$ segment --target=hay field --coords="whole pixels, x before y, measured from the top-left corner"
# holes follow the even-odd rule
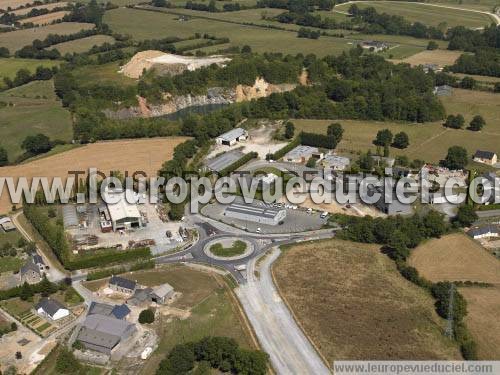
[[[445,21],[448,27],[461,26],[474,28],[488,26],[492,21],[490,17],[484,14],[463,10],[446,8],[433,6],[422,3],[386,1],[364,1],[355,3],[361,8],[374,7],[380,13],[386,13],[392,15],[402,16],[411,22],[420,22],[426,25],[436,26]],[[347,11],[351,4],[341,4],[335,7],[336,10]],[[460,8],[460,5],[455,6]]]
[[[454,64],[457,59],[459,58],[462,53],[461,51],[455,51],[443,50],[437,49],[439,50],[431,50],[433,51],[426,50],[418,53],[410,57],[400,60],[392,61],[396,63],[401,62],[411,64],[409,65],[416,66],[426,64],[436,64],[441,67]]]
[[[468,314],[465,319],[467,327],[478,344],[478,360],[500,360],[500,319],[497,318],[500,316],[500,287],[492,288],[465,287],[459,289],[460,293],[466,298]]]
[[[79,170],[84,171],[91,167],[95,167],[107,174],[111,171],[117,170],[133,172],[142,171],[153,177],[164,162],[171,159],[174,147],[188,139],[185,137],[170,137],[166,138],[159,138],[100,142],[79,147],[63,153],[35,160],[25,164],[0,168],[0,175],[17,178],[23,176],[29,178],[35,176],[58,177],[67,178],[69,170]],[[0,212],[6,212],[10,209],[11,205],[7,196],[3,194],[0,198]]]
[[[96,26],[88,23],[66,22],[51,25],[27,29],[13,31],[4,33],[0,33],[0,47],[7,47],[11,53],[13,53],[24,46],[29,45],[36,39],[44,40],[49,34],[58,34],[63,35],[72,34],[82,30],[88,30],[93,28]]]
[[[413,250],[409,259],[409,264],[417,269],[422,276],[434,282],[441,281],[474,281],[492,283],[500,283],[500,263],[494,256],[489,253],[478,243],[466,235],[461,233],[446,235],[439,239],[434,239],[427,241]]]
[[[6,11],[8,8],[15,9],[21,6],[23,6],[32,2],[29,0],[3,0],[0,4],[0,10],[2,10]]]
[[[35,6],[32,7],[19,9],[12,12],[9,12],[19,16],[27,14],[28,13],[32,10],[35,9],[44,9],[51,10],[55,8],[58,8],[65,7],[69,4],[66,2],[59,2],[57,3],[52,3]]]
[[[48,13],[48,14],[32,17],[21,20],[20,21],[21,24],[29,23],[33,23],[35,25],[46,25],[56,20],[62,19],[64,16],[70,13],[69,11],[57,11],[59,12]]]
[[[100,46],[105,43],[109,43],[111,44],[115,42],[115,40],[112,36],[104,35],[94,35],[88,37],[66,42],[60,43],[49,47],[49,49],[57,49],[63,56],[67,53],[82,53],[87,51],[91,49],[95,45]]]
[[[435,314],[432,298],[420,288],[401,277],[391,260],[381,253],[378,246],[361,244],[337,240],[330,240],[298,244],[287,249],[274,267],[274,273],[278,286],[305,330],[328,361],[356,359],[388,360],[405,359],[456,359],[461,357],[454,344],[442,335],[444,321]]]

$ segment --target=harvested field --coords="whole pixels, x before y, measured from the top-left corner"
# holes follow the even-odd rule
[[[66,15],[70,13],[69,11],[57,11],[59,12],[55,12],[43,15],[33,17],[20,20],[20,24],[31,23],[38,26],[42,25],[46,25],[56,20],[60,20],[61,19]]]
[[[394,262],[381,253],[378,246],[361,244],[337,240],[327,240],[300,244],[287,249],[274,267],[275,278],[280,289],[305,331],[330,363],[335,360],[395,359],[459,359],[460,355],[454,344],[442,334],[444,322],[434,311],[434,301],[426,292],[403,278],[396,269]]]
[[[29,0],[3,0],[0,4],[0,10],[2,10],[6,11],[8,8],[15,9],[30,3],[32,2]]]
[[[467,327],[471,333],[478,345],[478,360],[500,360],[500,321],[498,318],[500,315],[500,287],[490,288],[467,287],[459,289],[460,293],[466,298],[468,314],[465,319]]]
[[[439,239],[434,239],[427,241],[412,251],[409,261],[409,264],[416,268],[422,276],[434,282],[441,281],[474,281],[500,284],[500,262],[477,243],[465,234],[458,233],[445,236]]]
[[[34,6],[32,7],[19,9],[12,12],[9,12],[19,16],[24,15],[29,13],[31,10],[36,9],[41,10],[39,9],[44,9],[51,10],[55,8],[60,8],[65,7],[69,4],[66,2],[59,2],[57,3],[53,3]]]
[[[461,51],[457,51],[441,50],[440,49],[431,51],[427,50],[418,53],[412,56],[402,60],[398,60],[392,61],[396,63],[400,62],[407,63],[413,66],[416,66],[426,64],[436,64],[441,67],[448,65],[452,65],[458,59],[462,53]]]
[[[13,31],[4,33],[0,33],[0,47],[7,47],[12,54],[19,49],[27,45],[29,45],[36,39],[44,40],[49,34],[57,34],[64,35],[73,34],[81,30],[86,30],[93,29],[95,25],[88,23],[66,22],[51,25],[27,29]]]
[[[67,53],[81,53],[85,52],[89,50],[94,46],[100,46],[106,43],[112,44],[116,41],[112,36],[104,35],[94,35],[88,37],[71,41],[60,43],[49,47],[49,49],[57,49],[63,56]]]
[[[83,146],[66,152],[32,161],[28,163],[16,166],[9,166],[0,168],[0,175],[17,178],[23,176],[30,178],[34,176],[58,177],[67,178],[69,170],[87,171],[89,167],[95,167],[107,174],[115,170],[132,172],[137,171],[144,171],[149,176],[155,176],[163,162],[171,159],[174,147],[188,138],[182,137],[170,137],[168,138],[161,138],[100,142]],[[0,199],[0,212],[7,212],[11,206],[8,196],[4,193]],[[124,157],[124,150],[127,150],[127,157]]]

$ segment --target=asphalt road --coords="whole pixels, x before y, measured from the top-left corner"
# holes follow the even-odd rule
[[[280,254],[276,247],[263,261],[260,268],[260,276],[258,280],[254,277],[255,259],[250,262],[248,268],[248,279],[246,284],[241,285],[235,290],[248,318],[252,325],[263,349],[269,354],[274,370],[279,374],[313,374],[318,375],[331,373],[296,323],[293,317],[285,304],[281,299],[272,281],[270,267]]]

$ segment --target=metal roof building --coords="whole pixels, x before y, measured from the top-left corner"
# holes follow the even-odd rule
[[[277,209],[266,206],[259,206],[251,204],[239,203],[232,203],[225,208],[224,215],[226,216],[241,220],[245,220],[270,225],[276,225],[286,217],[286,209]]]
[[[232,150],[234,151],[227,152],[208,160],[205,164],[208,169],[216,172],[220,172],[242,158],[245,154],[237,150]]]
[[[223,134],[216,138],[216,142],[217,144],[228,145],[232,145],[240,141],[246,140],[248,136],[248,134],[246,130],[241,128],[235,128]]]
[[[107,207],[114,231],[121,229],[126,229],[132,227],[142,227],[142,217],[136,204],[128,202],[126,198],[126,192],[120,191],[106,190],[103,195],[105,202],[117,202],[115,203],[107,203]]]
[[[78,226],[79,222],[76,210],[76,207],[73,205],[67,204],[62,206],[63,224],[65,229],[70,228],[74,228]]]
[[[323,159],[323,153],[319,152],[318,148],[304,145],[299,145],[287,153],[283,158],[285,161],[299,163],[305,162],[312,157],[316,157],[318,159]]]
[[[103,353],[108,354],[123,340],[127,339],[136,332],[136,328],[134,324],[113,317],[96,314],[86,316],[86,318],[78,334],[77,340],[81,342],[87,349],[94,350]]]

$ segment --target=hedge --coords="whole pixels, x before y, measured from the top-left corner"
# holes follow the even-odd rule
[[[136,263],[129,267],[117,267],[91,272],[87,274],[87,281],[97,280],[111,276],[120,274],[132,271],[147,269],[152,269],[156,266],[154,260],[147,260],[149,261],[144,261]]]
[[[100,267],[116,263],[120,263],[129,262],[135,260],[148,259],[152,256],[149,248],[140,248],[128,250],[106,250],[105,252],[81,257],[83,258],[73,260],[65,263],[64,265],[67,270],[75,270],[95,267],[100,266]]]
[[[270,155],[270,159],[275,160],[277,160],[281,158],[290,151],[301,144],[301,140],[299,136],[285,146],[279,150],[278,150],[274,153]]]
[[[337,145],[337,141],[336,137],[322,134],[313,133],[301,132],[299,136],[302,145],[331,149],[334,149]]]

